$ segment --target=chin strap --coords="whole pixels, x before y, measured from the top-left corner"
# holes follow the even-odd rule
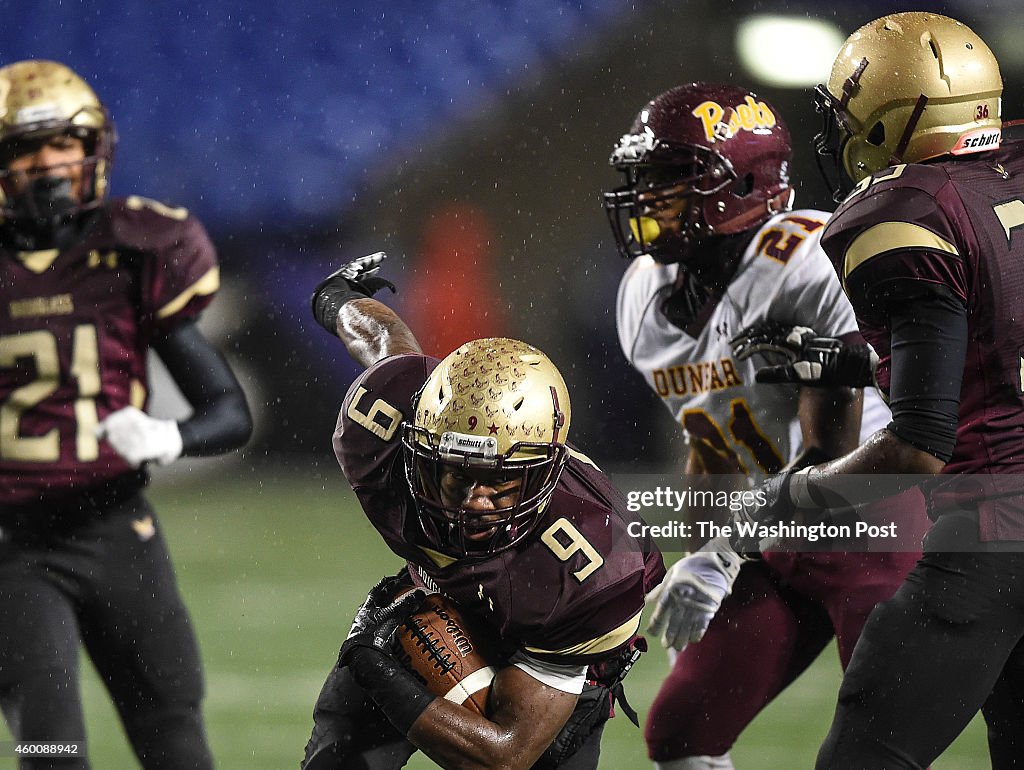
[[[780,213],[787,212],[792,210],[795,197],[795,191],[792,187],[787,189],[770,198],[767,203],[767,210],[770,217]]]

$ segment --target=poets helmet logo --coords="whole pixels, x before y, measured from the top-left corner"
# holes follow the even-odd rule
[[[744,103],[727,108],[714,101],[708,100],[701,103],[692,112],[693,116],[700,119],[706,139],[710,142],[724,141],[734,136],[741,130],[752,131],[759,129],[770,129],[776,125],[777,120],[770,107],[763,101],[757,101],[749,95],[744,98]]]

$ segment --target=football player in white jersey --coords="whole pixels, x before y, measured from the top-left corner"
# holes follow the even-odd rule
[[[791,154],[789,134],[779,113],[756,94],[739,87],[693,83],[663,92],[645,105],[613,151],[610,163],[625,175],[625,184],[603,196],[620,254],[633,260],[621,282],[617,304],[618,333],[623,352],[682,425],[688,437],[687,474],[730,474],[747,482],[788,467],[810,464],[843,454],[891,419],[877,392],[810,384],[761,384],[754,372],[768,363],[748,334],[735,351],[729,341],[751,326],[810,327],[819,334],[851,341],[860,339],[854,315],[819,240],[828,212],[793,209],[788,170]],[[845,667],[867,615],[877,602],[889,597],[917,559],[917,553],[767,552],[762,561],[744,562],[710,550],[687,555],[673,566],[660,590],[650,628],[679,653],[652,706],[645,729],[649,755],[659,770],[707,770],[733,767],[728,752],[746,725],[812,662],[834,636]],[[673,624],[666,626],[660,607],[671,605]]]

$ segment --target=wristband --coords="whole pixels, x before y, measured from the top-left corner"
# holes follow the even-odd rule
[[[388,655],[369,647],[358,647],[351,652],[347,663],[357,682],[381,710],[390,722],[404,735],[408,734],[413,724],[423,712],[438,697],[431,693],[407,671]]]
[[[312,297],[312,310],[314,317],[320,325],[333,335],[337,336],[337,320],[341,307],[350,300],[366,298],[370,296],[367,292],[356,289],[345,278],[337,281],[333,281],[319,289]]]
[[[789,481],[787,492],[794,507],[799,508],[822,508],[822,500],[813,494],[809,484],[809,476],[812,466],[807,466],[792,474]]]
[[[723,536],[718,536],[707,543],[699,550],[706,553],[718,563],[729,582],[729,588],[726,592],[727,595],[731,593],[731,587],[738,575],[742,561],[746,561],[741,554],[736,554],[728,540]]]

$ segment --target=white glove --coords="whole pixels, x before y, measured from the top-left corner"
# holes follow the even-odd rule
[[[182,439],[177,424],[174,420],[166,420],[154,418],[129,405],[109,415],[96,426],[96,437],[107,441],[125,461],[134,467],[138,467],[144,462],[153,460],[162,465],[167,465],[180,457],[183,447]]]
[[[716,538],[694,553],[681,559],[671,567],[662,583],[649,595],[647,601],[655,606],[648,625],[648,633],[660,635],[663,646],[681,651],[688,643],[700,641],[725,597],[729,595],[743,560],[734,553],[725,538]]]

